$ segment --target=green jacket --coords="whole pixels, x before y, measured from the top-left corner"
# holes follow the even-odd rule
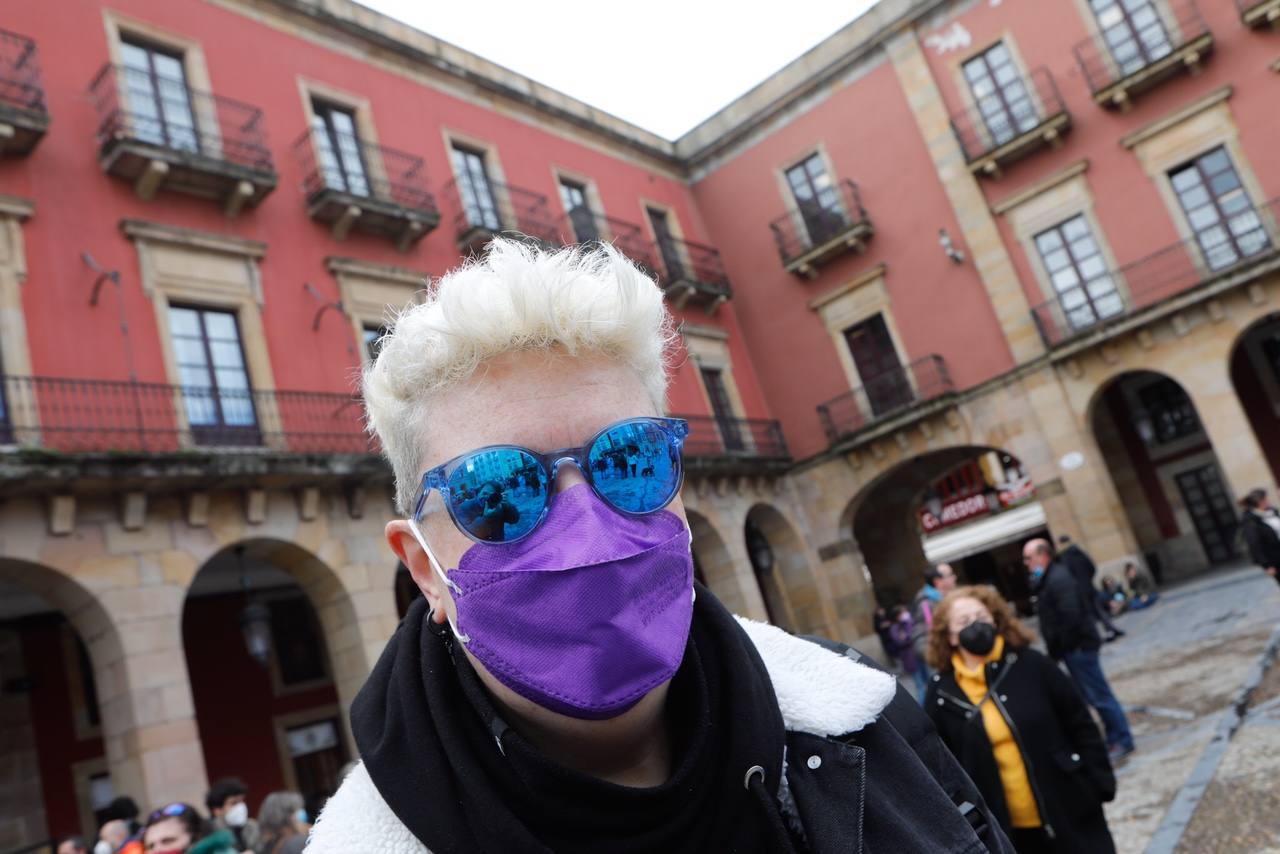
[[[220,829],[196,843],[188,850],[188,854],[239,854],[235,846],[235,838],[228,829]]]

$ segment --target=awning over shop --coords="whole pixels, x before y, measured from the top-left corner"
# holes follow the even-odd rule
[[[1009,543],[1034,533],[1046,526],[1046,518],[1043,506],[1038,502],[1034,501],[1026,504],[963,526],[952,528],[922,539],[926,558],[933,564],[955,560]]]

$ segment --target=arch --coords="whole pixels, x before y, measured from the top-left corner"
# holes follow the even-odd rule
[[[748,511],[744,526],[747,551],[761,588],[761,592],[772,622],[797,633],[821,633],[827,625],[821,597],[813,569],[807,557],[807,551],[794,523],[779,509],[767,503],[756,503]],[[753,532],[764,540],[770,556],[769,566],[764,567],[752,549]]]
[[[1195,402],[1178,379],[1159,371],[1140,369],[1117,372],[1095,390],[1086,409],[1088,423],[1131,529],[1150,571],[1161,581],[1188,576],[1236,557],[1235,530],[1237,515],[1223,467]]]
[[[337,770],[354,754],[345,712],[367,676],[355,605],[336,572],[316,555],[297,544],[270,538],[251,538],[224,547],[209,557],[196,573],[183,602],[182,631],[196,716],[207,767],[212,777],[239,776],[258,794],[283,787],[303,792],[309,811],[318,808],[338,784]],[[242,633],[251,608],[257,608],[272,642],[263,664],[252,658]],[[305,754],[296,744],[310,738]]]
[[[46,565],[12,558],[0,558],[0,587],[18,588],[35,596],[44,607],[61,613],[82,643],[93,677],[83,685],[83,728],[96,715],[98,722],[99,743],[116,792],[143,792],[142,768],[137,756],[128,753],[131,729],[135,726],[130,686],[131,676],[124,665],[125,648],[119,627],[101,600],[74,577]],[[46,837],[94,831],[95,827],[88,803],[80,805],[72,766],[60,754],[57,762],[44,760],[41,755],[49,740],[36,737],[34,720],[31,737],[21,742],[32,755],[32,766],[42,769],[40,792],[59,803],[45,803]],[[65,652],[55,652],[56,664],[66,668],[78,668],[78,662],[69,661]],[[17,817],[29,817],[0,800],[0,813]],[[94,740],[88,732],[82,733],[81,751]],[[32,684],[32,695],[48,686]],[[86,763],[94,761],[91,756],[78,757]],[[10,670],[6,678],[13,679],[16,673]]]
[[[1233,344],[1229,358],[1229,369],[1233,387],[1268,465],[1273,483],[1280,482],[1280,312],[1273,312],[1258,319],[1243,330]],[[1259,484],[1236,484],[1237,489],[1248,489]]]
[[[749,563],[738,538],[727,540],[708,516],[685,506],[685,513],[690,527],[695,571],[704,583],[730,612],[757,619],[767,619],[767,614],[757,586],[749,571]]]

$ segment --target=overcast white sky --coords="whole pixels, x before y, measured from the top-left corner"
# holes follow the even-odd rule
[[[667,138],[675,139],[866,10],[875,0],[776,0],[768,3],[725,0],[645,0],[631,3],[573,0],[474,0],[467,2],[432,0],[359,0],[366,5]]]

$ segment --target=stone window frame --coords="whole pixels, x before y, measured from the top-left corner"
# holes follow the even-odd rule
[[[269,426],[281,424],[274,394],[276,385],[262,319],[263,295],[259,263],[266,255],[266,243],[136,220],[123,220],[121,231],[134,242],[137,251],[143,292],[153,303],[166,382],[174,388],[174,419],[179,435],[188,435],[190,430],[180,390],[182,383],[178,369],[169,316],[171,304],[198,306],[228,311],[236,316],[251,391],[265,393],[254,400],[258,428],[262,431],[265,447],[273,447],[284,439]],[[244,262],[246,274],[243,282],[219,281],[203,278],[185,281],[180,277],[170,277],[156,269],[155,251],[175,249],[197,258],[202,254],[229,257]]]
[[[364,147],[361,152],[367,174],[370,197],[380,199],[378,187],[386,187],[388,176],[381,155],[381,150],[371,102],[367,97],[303,75],[298,75],[296,79],[303,108],[307,137],[314,150],[315,142],[313,135],[315,115],[314,100],[324,101],[349,112],[354,116],[358,140]],[[312,151],[317,170],[320,162],[319,151]]]
[[[789,170],[805,162],[815,155],[819,156],[837,190],[837,198],[847,222],[854,222],[859,212],[847,210],[847,200],[840,195],[839,184],[842,179],[835,167],[834,161],[823,139],[803,151],[777,163],[774,168],[775,182],[787,216],[797,236],[802,235],[812,243],[812,239],[787,176]]]
[[[330,256],[325,259],[325,267],[337,282],[340,302],[344,312],[352,326],[360,364],[366,364],[371,360],[364,344],[364,329],[369,326],[386,327],[392,313],[413,304],[420,304],[425,298],[431,279],[430,274],[412,269],[344,257]]]
[[[1090,0],[1075,0],[1075,5],[1090,38],[1106,65],[1109,74],[1116,80],[1129,75],[1124,75],[1115,60],[1098,21]],[[1176,44],[1182,37],[1182,31],[1166,0],[1150,0],[1161,20],[1172,44]],[[1073,54],[1072,61],[1076,60]]]
[[[498,143],[461,131],[445,126],[442,131],[448,168],[456,183],[460,178],[455,168],[453,153],[455,146],[475,151],[483,156],[485,170],[490,182],[490,189],[500,217],[504,218],[515,209],[508,189],[509,185],[499,153]],[[459,193],[458,203],[461,204],[461,193]]]
[[[1228,104],[1235,88],[1229,83],[1173,111],[1122,138],[1121,145],[1132,152],[1154,184],[1181,240],[1197,247],[1192,257],[1202,276],[1214,276],[1196,242],[1196,236],[1169,177],[1169,172],[1218,147],[1226,151],[1253,207],[1259,211],[1264,227],[1273,243],[1278,239],[1276,219],[1261,208],[1268,198],[1240,142],[1239,131]]]
[[[110,63],[118,69],[123,66],[122,43],[130,38],[151,43],[181,56],[188,87],[192,92],[213,94],[213,88],[202,43],[196,38],[111,9],[103,9],[103,15]],[[215,104],[211,100],[196,98],[191,105],[202,147],[210,156],[218,157],[221,149],[220,128]],[[117,81],[118,98],[127,102],[127,88]]]
[[[883,319],[901,366],[916,399],[919,394],[915,374],[910,369],[911,362],[893,313],[891,301],[886,285],[887,265],[882,263],[855,276],[847,282],[810,300],[807,306],[817,313],[826,329],[848,382],[851,391],[864,385],[845,337],[846,330],[879,314]]]
[[[964,73],[964,65],[999,44],[1004,44],[1032,103],[1036,106],[1038,118],[1043,118],[1047,110],[1034,86],[1030,73],[1031,69],[1023,56],[1012,31],[1005,29],[983,42],[973,45],[966,52],[949,56],[946,61],[947,72],[959,95],[960,104],[969,116],[983,119],[981,126],[974,125],[986,146],[997,148],[978,106],[968,80]],[[1026,132],[1015,129],[1015,140]]]
[[[1106,267],[1125,306],[1132,306],[1129,288],[1120,270],[1120,265],[1097,216],[1094,199],[1087,178],[1089,160],[1082,160],[1049,176],[1017,194],[993,205],[993,213],[1005,217],[1033,273],[1040,293],[1033,307],[1056,301],[1058,296],[1035,242],[1035,236],[1078,215],[1084,218],[1103,257]]]
[[[23,309],[22,290],[28,276],[23,224],[35,214],[35,202],[6,194],[0,194],[0,317],[3,328],[0,332],[0,369],[4,375],[19,376],[30,376],[33,372],[25,314]],[[8,416],[13,418],[13,412],[6,409]]]
[[[641,214],[641,225],[644,233],[657,252],[656,260],[660,265],[663,261],[649,214],[650,209],[664,214],[672,237],[680,242],[676,247],[687,270],[692,270],[692,265],[686,249],[683,244],[687,238],[680,218],[671,204],[659,201],[646,196],[639,196],[638,202]]]
[[[747,416],[733,369],[733,362],[728,342],[730,336],[729,332],[718,327],[685,322],[681,325],[679,331],[684,348],[695,369],[696,380],[705,412],[714,421],[715,415],[710,396],[702,376],[702,368],[708,368],[720,372],[734,418],[745,420]],[[744,449],[754,450],[754,437],[750,430],[740,431]]]

